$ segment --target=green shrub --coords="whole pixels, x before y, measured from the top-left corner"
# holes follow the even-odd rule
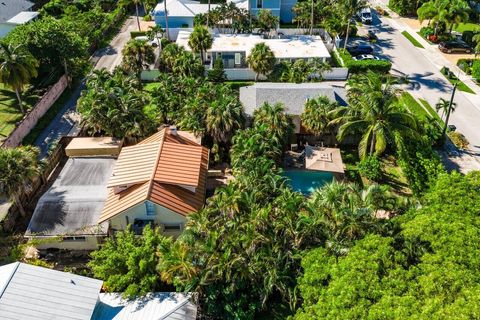
[[[338,51],[340,57],[343,62],[344,66],[348,68],[351,73],[363,73],[369,71],[380,73],[388,73],[390,70],[392,65],[391,62],[384,60],[368,60],[358,61],[354,60],[350,54],[346,50],[340,49]]]
[[[474,32],[469,30],[462,32],[462,40],[468,44],[468,45],[473,46],[474,46],[473,35],[474,37]]]
[[[480,80],[480,60],[475,60],[472,65],[471,72],[472,75],[475,79]]]
[[[145,31],[131,31],[130,34],[132,39],[133,39],[139,36],[147,36],[147,32]]]
[[[382,173],[381,164],[377,156],[369,156],[359,162],[357,166],[360,175],[372,181],[377,181],[381,179],[382,177]]]
[[[428,39],[429,36],[434,34],[435,33],[433,28],[429,27],[422,27],[420,30],[420,34],[424,39]]]
[[[227,77],[224,70],[224,67],[222,59],[216,59],[214,63],[212,70],[208,70],[207,77],[208,81],[214,82],[216,83],[223,82],[227,80]]]
[[[461,70],[470,75],[472,72],[472,66],[474,61],[477,61],[473,59],[460,59],[457,61],[457,65]]]
[[[469,145],[469,142],[463,134],[458,132],[450,132],[449,131],[448,136],[452,142],[457,148],[462,149],[468,149]]]

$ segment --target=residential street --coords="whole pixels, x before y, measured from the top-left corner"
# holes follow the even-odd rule
[[[75,125],[79,122],[79,116],[75,112],[77,101],[84,86],[83,81],[74,92],[71,97],[54,119],[39,136],[34,144],[40,148],[40,157],[43,158],[46,156],[51,145],[61,137],[76,129]],[[95,69],[105,68],[110,71],[121,63],[121,50],[130,38],[130,31],[137,30],[136,20],[135,17],[129,17],[118,34],[114,37],[109,46],[95,52],[91,58],[93,64]]]

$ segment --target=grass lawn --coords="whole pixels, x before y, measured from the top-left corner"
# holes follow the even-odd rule
[[[416,47],[424,49],[424,48],[411,34],[406,31],[403,31],[402,34],[404,36]]]
[[[1,139],[9,135],[15,128],[15,124],[23,118],[18,106],[18,102],[14,91],[10,90],[9,88],[5,88],[1,83],[0,85],[0,139]],[[31,108],[35,104],[38,99],[38,96],[29,96],[27,97],[23,96],[24,101],[26,109]]]
[[[480,30],[480,24],[472,23],[461,23],[457,25],[459,26],[454,27],[453,30],[458,32],[471,31],[475,31]]]
[[[452,76],[448,77],[445,72],[445,68],[443,68],[442,67],[441,72],[449,82],[453,85],[458,82],[457,88],[461,91],[473,94],[475,94],[475,92],[466,85],[466,84],[459,80],[454,76]]]

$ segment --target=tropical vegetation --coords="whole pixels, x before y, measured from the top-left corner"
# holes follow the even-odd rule
[[[246,60],[249,66],[256,74],[255,81],[258,81],[260,75],[266,75],[272,71],[275,65],[276,59],[274,54],[267,44],[263,43],[257,43],[252,49],[249,55]]]
[[[145,41],[134,39],[130,39],[127,43],[122,50],[122,67],[125,71],[137,74],[137,76],[140,78],[141,71],[149,68],[149,66],[155,62],[155,55],[153,47],[149,43]]]

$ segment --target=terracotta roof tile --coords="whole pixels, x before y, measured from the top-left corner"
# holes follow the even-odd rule
[[[124,191],[117,194],[113,193],[113,189],[109,189],[109,193],[100,217],[99,220],[99,224],[111,218],[148,199],[148,195],[150,187],[150,181],[130,187]]]

